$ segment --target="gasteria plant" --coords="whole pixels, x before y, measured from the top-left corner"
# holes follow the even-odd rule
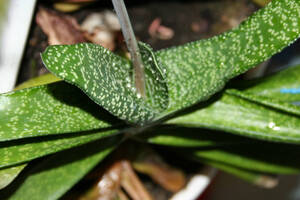
[[[142,142],[173,147],[174,152],[238,175],[242,178],[258,183],[257,177],[262,174],[291,174],[300,172],[300,108],[293,103],[300,100],[300,94],[295,88],[299,87],[300,66],[291,68],[269,77],[258,80],[233,84],[223,89],[227,81],[255,66],[286,47],[300,36],[300,0],[273,0],[270,4],[257,12],[235,29],[207,40],[203,40],[154,52],[147,44],[139,43],[145,68],[146,98],[139,96],[135,89],[131,62],[97,45],[85,44],[49,46],[41,56],[46,68],[64,81],[56,79],[47,80],[47,84],[32,87],[0,95],[0,188],[7,186],[24,168],[30,161],[51,154],[51,156],[35,163],[35,167],[28,172],[28,176],[9,197],[9,199],[58,199],[96,165],[123,142],[132,139]],[[3,189],[1,195],[8,192]]]

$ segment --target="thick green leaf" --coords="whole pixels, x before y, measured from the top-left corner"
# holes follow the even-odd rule
[[[22,164],[20,165],[19,165],[7,168],[0,169],[0,190],[2,189],[11,183],[18,175],[21,171],[25,168],[26,164]]]
[[[92,101],[78,89],[75,87],[63,82],[58,82],[50,84],[34,87],[0,95],[0,141],[4,141],[22,138],[75,132],[105,128],[122,123],[116,119]]]
[[[226,93],[223,93],[221,98],[204,108],[171,120],[168,123],[191,127],[203,127],[225,131],[259,139],[293,143],[300,143],[300,118],[292,114],[284,113],[276,109],[272,109],[268,107]]]
[[[296,0],[273,0],[270,4],[256,13],[238,27],[228,32],[210,39],[194,42],[178,47],[162,50],[156,53],[157,57],[161,60],[166,67],[167,78],[169,93],[169,107],[168,112],[173,112],[196,103],[207,99],[222,88],[226,81],[244,72],[278,52],[295,40],[300,34],[300,1]]]
[[[243,84],[239,83],[238,84],[234,84],[234,88],[237,88],[252,94],[257,95],[268,97],[279,100],[280,101],[294,103],[300,102],[300,66],[295,66],[281,71],[277,73],[264,78],[259,79],[251,81],[244,82]]]
[[[300,94],[281,94],[281,90],[284,88],[296,88],[300,86],[300,66],[296,66],[288,69],[265,78],[252,81],[239,83],[237,84],[242,91],[227,89],[225,91],[220,99],[216,99],[212,104],[205,108],[184,116],[171,120],[171,123],[177,123],[185,126],[204,127],[222,130],[262,139],[268,139],[278,141],[299,143],[300,139],[300,131],[299,107],[291,104],[300,100]]]
[[[39,137],[31,138],[20,140],[16,140],[9,142],[0,143],[0,168],[7,167],[18,164],[27,162],[34,159],[50,154],[67,149],[81,145],[96,140],[110,136],[113,136],[119,131],[115,130],[108,130],[106,131],[100,131],[102,132],[92,131],[63,135],[43,137]]]
[[[167,107],[168,103],[168,92],[166,83],[164,79],[164,68],[159,64],[152,51],[147,45],[140,45],[143,60],[145,67],[145,74],[147,94],[147,100],[141,97],[136,91],[133,78],[133,70],[129,61],[112,53],[99,45],[91,44],[76,44],[72,45],[49,46],[42,55],[43,62],[48,69],[53,73],[64,80],[77,86],[81,89],[94,101],[119,118],[132,123],[143,123],[151,120]]]
[[[120,137],[116,137],[95,142],[84,146],[59,153],[51,156],[38,165],[29,172],[27,176],[21,179],[22,184],[12,194],[8,199],[15,200],[21,199],[40,200],[55,200],[62,196],[66,192],[111,152],[116,144],[120,141]],[[3,191],[3,195],[7,195],[7,191]]]
[[[231,146],[209,149],[201,149],[194,151],[194,156],[200,159],[222,163],[228,165],[239,168],[256,171],[264,173],[285,174],[294,174],[300,172],[300,147],[296,145],[289,145],[279,144],[273,143],[259,142],[256,144],[247,144]]]

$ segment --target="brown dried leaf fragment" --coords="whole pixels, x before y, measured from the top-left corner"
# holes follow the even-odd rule
[[[151,200],[153,199],[138,177],[134,171],[130,162],[126,160],[122,160],[121,163],[123,170],[121,182],[121,184],[124,189],[129,195],[133,200],[142,200],[140,199],[147,200]]]
[[[74,44],[84,42],[86,42],[86,38],[85,40],[83,33],[80,31],[80,27],[77,22],[73,17],[55,12],[41,7],[38,12],[36,16],[36,21],[43,31],[48,37],[48,41],[49,45],[70,44]]]
[[[153,38],[157,38],[163,40],[168,40],[174,37],[174,33],[173,29],[170,28],[163,25],[161,25],[161,19],[159,18],[155,18],[149,26],[148,31],[149,35]]]
[[[133,163],[133,165],[134,169],[141,173],[142,173],[146,174],[152,178],[152,180],[159,184],[165,189],[172,192],[176,192],[183,188],[184,187],[186,183],[186,179],[184,173],[178,169],[175,168],[167,164],[160,156],[150,149],[144,149],[144,150]]]

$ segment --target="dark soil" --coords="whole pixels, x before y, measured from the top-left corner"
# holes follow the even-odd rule
[[[129,1],[128,9],[137,38],[142,41],[150,44],[156,50],[182,44],[201,39],[210,37],[223,32],[231,28],[253,12],[257,8],[248,0],[236,0],[186,1],[148,1]],[[47,37],[37,25],[34,19],[31,29],[27,45],[21,67],[17,83],[21,83],[29,79],[44,73],[48,71],[44,67],[40,58],[40,54],[47,46]],[[174,30],[175,34],[173,38],[169,40],[161,40],[151,37],[148,32],[148,27],[155,18],[160,18],[162,21],[162,25],[166,26]],[[94,12],[98,12],[107,9],[112,9],[111,1],[104,0],[69,14],[75,17],[80,24],[85,17]],[[39,1],[37,7],[42,6],[51,8],[51,4],[47,1]]]

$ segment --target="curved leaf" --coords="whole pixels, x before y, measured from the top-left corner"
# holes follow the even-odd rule
[[[91,143],[91,144],[59,153],[47,158],[31,170],[26,176],[21,179],[22,183],[8,199],[12,199],[16,200],[19,199],[44,200],[55,200],[62,196],[66,192],[94,167],[101,161],[114,149],[114,145],[120,141],[120,137],[116,137]],[[3,190],[3,195],[7,195],[9,193]]]
[[[238,27],[228,32],[210,39],[193,42],[185,45],[173,48],[162,50],[156,53],[157,57],[162,61],[167,70],[167,78],[169,93],[169,104],[168,113],[173,112],[209,98],[213,94],[220,90],[224,85],[226,81],[244,72],[278,52],[295,40],[300,34],[300,2],[297,0],[274,0],[264,8],[255,13]]]
[[[5,94],[0,94],[0,141],[4,141],[22,138],[75,132],[106,128],[120,124],[121,122],[116,119],[102,109],[79,90],[75,87],[63,82],[57,82],[48,85],[44,85],[21,90]]]
[[[163,70],[159,65],[151,49],[146,45],[140,45],[145,67],[146,88],[148,96],[146,101],[137,93],[133,83],[133,71],[129,61],[112,53],[101,46],[93,44],[77,44],[71,45],[49,46],[41,56],[45,65],[51,72],[66,81],[77,86],[85,92],[93,101],[102,106],[110,112],[121,119],[126,120],[132,123],[144,123],[152,120],[160,111],[164,110],[167,105],[168,99],[167,86],[164,79]]]

